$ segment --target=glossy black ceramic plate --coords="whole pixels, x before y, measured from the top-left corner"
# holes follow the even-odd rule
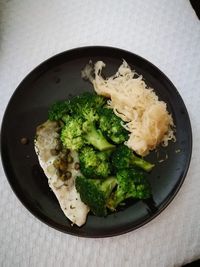
[[[89,237],[103,237],[121,234],[137,228],[148,222],[158,215],[172,200],[178,191],[182,184],[186,175],[189,165],[192,147],[192,138],[190,122],[186,108],[178,92],[174,86],[169,80],[159,69],[149,62],[141,57],[129,52],[114,48],[106,47],[83,47],[64,52],[53,57],[47,60],[32,71],[20,84],[13,95],[8,105],[3,119],[1,135],[2,155],[2,160],[7,177],[13,190],[24,205],[29,211],[42,221],[51,226],[61,231],[75,235]],[[159,159],[165,158],[167,153],[168,159],[160,164],[155,153],[151,153],[147,158],[157,164],[149,176],[153,192],[153,199],[145,202],[141,201],[130,202],[125,208],[105,218],[89,215],[86,224],[82,227],[72,226],[69,220],[64,216],[54,195],[50,190],[48,186],[47,179],[39,165],[37,157],[34,151],[34,138],[36,126],[43,122],[47,119],[47,111],[49,106],[55,101],[64,99],[73,95],[77,95],[84,91],[93,90],[91,84],[82,80],[80,75],[81,69],[90,61],[103,60],[107,65],[104,75],[114,74],[124,58],[139,74],[142,74],[147,84],[154,88],[160,99],[166,102],[169,110],[172,114],[176,127],[176,136],[177,140],[175,143],[171,142],[168,147],[159,149]],[[19,140],[23,137],[29,138],[29,144],[23,146]]]

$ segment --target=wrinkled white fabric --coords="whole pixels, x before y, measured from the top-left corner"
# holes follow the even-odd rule
[[[101,45],[114,46],[134,52],[149,60],[157,66],[168,76],[178,89],[187,107],[191,120],[193,131],[193,154],[189,172],[181,189],[171,204],[155,219],[140,229],[121,236],[102,239],[87,239],[75,237],[61,233],[47,226],[31,215],[29,211],[25,209],[12,191],[1,166],[0,170],[0,266],[29,266],[33,267],[44,266],[107,266],[117,266],[165,267],[178,266],[196,259],[200,256],[200,211],[200,180],[199,176],[200,156],[200,107],[200,23],[188,0],[128,0],[124,1],[118,0],[97,1],[89,0],[78,1],[54,0],[12,0],[8,1],[0,0],[0,122],[9,99],[17,86],[21,81],[33,68],[46,59],[62,51],[77,47],[88,45]]]

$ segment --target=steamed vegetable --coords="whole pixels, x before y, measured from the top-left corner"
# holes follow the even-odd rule
[[[89,144],[94,146],[97,149],[101,151],[109,149],[114,148],[114,145],[110,144],[103,135],[101,131],[98,129],[96,127],[91,114],[88,114],[88,118],[89,119],[85,120],[80,116],[69,117],[66,123],[61,132],[61,139],[63,143],[64,146],[70,149],[74,150],[78,150],[82,148],[85,144]]]
[[[116,190],[108,200],[107,205],[108,209],[115,210],[119,204],[130,198],[141,199],[146,199],[150,197],[151,195],[151,188],[149,183],[144,174],[144,172],[134,169],[122,169],[117,172],[116,176],[117,182],[118,185]]]
[[[122,120],[114,114],[113,110],[107,107],[107,98],[88,92],[68,100],[55,103],[49,110],[49,120],[58,122],[59,127],[59,137],[62,144],[62,149],[67,150],[76,151],[79,160],[76,164],[80,170],[81,175],[77,176],[75,180],[76,190],[79,192],[81,200],[90,208],[94,215],[101,216],[106,216],[109,209],[112,213],[123,203],[128,199],[145,199],[151,197],[151,187],[146,177],[145,172],[151,171],[154,165],[135,155],[132,150],[124,144],[128,139],[129,132],[123,127]]]
[[[101,151],[112,148],[114,148],[114,145],[110,144],[107,140],[103,135],[100,129],[97,128],[97,122],[99,118],[95,107],[99,108],[106,103],[103,97],[99,96],[89,93],[85,93],[81,96],[79,96],[72,99],[69,104],[69,112],[70,116],[65,119],[65,125],[61,132],[61,138],[63,145],[72,150],[77,150],[81,149],[83,145],[88,144],[93,145],[97,149]]]
[[[66,117],[68,117],[68,115],[70,112],[70,102],[68,101],[59,101],[55,103],[50,107],[50,108],[48,112],[48,117],[50,121],[54,121],[65,120]]]
[[[107,208],[106,210],[107,201],[112,191],[116,184],[116,179],[111,177],[110,177],[105,180],[92,179],[88,179],[82,176],[78,176],[75,182],[76,188],[80,195],[81,199],[85,204],[89,206],[94,215],[101,216],[106,216],[107,214]]]
[[[83,175],[89,178],[93,178],[97,177],[100,178],[104,178],[108,177],[111,173],[111,165],[109,161],[109,157],[111,153],[110,151],[103,151],[101,152],[96,150],[91,146],[86,146],[80,151],[79,155],[80,165],[80,169]]]
[[[141,158],[135,155],[131,149],[124,145],[119,145],[113,153],[112,158],[112,162],[113,166],[117,169],[121,169],[128,168],[132,166],[136,166],[148,172],[149,171],[151,171],[154,166],[154,164],[152,164]]]
[[[101,216],[105,216],[107,213],[107,208],[112,211],[115,211],[118,205],[124,202],[128,199],[148,199],[151,195],[151,188],[149,183],[145,177],[144,173],[140,171],[133,169],[124,169],[118,171],[115,177],[110,177],[106,179],[102,180],[98,179],[89,179],[85,177],[77,177],[75,183],[77,191],[78,191],[83,202],[90,207],[91,211],[96,215]]]
[[[128,139],[128,133],[122,125],[122,122],[120,118],[115,115],[112,109],[105,108],[101,108],[99,111],[99,126],[103,133],[116,144],[120,144],[124,142]]]

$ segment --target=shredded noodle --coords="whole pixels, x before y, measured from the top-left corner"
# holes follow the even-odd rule
[[[109,107],[113,109],[114,113],[118,116],[125,122],[124,126],[130,133],[129,138],[125,144],[132,149],[139,155],[144,156],[157,147],[161,143],[165,146],[167,146],[169,140],[175,140],[174,131],[173,132],[174,124],[171,114],[168,113],[166,103],[162,101],[160,101],[152,88],[148,88],[142,76],[137,74],[135,71],[130,68],[126,61],[123,60],[123,62],[115,75],[104,79],[101,74],[102,68],[106,66],[104,62],[100,61],[95,63],[94,68],[95,77],[91,81],[97,94],[111,98],[108,102]]]

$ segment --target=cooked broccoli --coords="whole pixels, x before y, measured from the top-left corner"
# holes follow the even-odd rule
[[[108,149],[114,148],[114,145],[110,144],[105,138],[99,129],[96,128],[95,123],[91,121],[89,116],[87,121],[82,118],[83,117],[77,116],[72,116],[67,119],[65,126],[62,128],[61,135],[61,140],[64,146],[68,148],[73,150],[77,150],[81,149],[82,146],[86,144],[90,144],[94,146],[96,148],[101,151]]]
[[[82,127],[83,121],[81,118],[77,117],[69,117],[67,123],[66,121],[66,125],[62,128],[61,135],[60,137],[63,144],[63,145],[69,149],[76,150],[80,149],[84,144],[83,133]]]
[[[93,109],[93,111],[106,104],[106,98],[103,97],[90,92],[86,92],[69,100],[59,101],[55,103],[49,108],[48,115],[49,120],[54,121],[63,120],[63,117],[64,119],[66,115],[71,115],[78,114],[78,115],[82,114],[82,109]],[[85,115],[87,116],[87,111]]]
[[[75,181],[75,184],[76,188],[80,195],[82,201],[87,205],[88,205],[91,210],[94,214],[94,215],[101,216],[106,216],[107,214],[107,210],[106,206],[107,204],[107,200],[109,197],[113,189],[116,185],[116,179],[111,177],[104,180],[92,179],[88,179],[82,176],[78,176]]]
[[[107,201],[107,206],[110,210],[114,211],[120,203],[124,201],[129,197],[136,197],[136,193],[135,186],[131,178],[131,174],[130,171],[126,171],[129,169],[124,169],[126,170],[120,170],[117,174],[116,176],[118,185],[116,190]]]
[[[79,155],[80,165],[80,169],[83,175],[89,178],[105,178],[109,176],[111,172],[111,165],[109,161],[109,157],[111,152],[107,150],[105,151],[99,152],[101,151],[97,151],[91,146],[85,146],[80,150]]]
[[[151,188],[149,183],[144,174],[144,172],[134,169],[122,169],[118,171],[116,175],[117,183],[118,184],[116,189],[108,200],[107,202],[107,206],[110,210],[114,211],[120,203],[124,202],[127,199],[131,198],[146,199],[150,197],[151,195]]]
[[[146,171],[151,171],[154,166],[154,164],[152,164],[137,156],[133,153],[133,151],[126,146],[124,145],[119,145],[113,153],[112,158],[112,162],[113,166],[117,169],[121,169],[128,168],[132,166],[136,166]]]
[[[122,125],[122,120],[118,117],[116,116],[112,110],[113,109],[105,108],[100,108],[98,114],[99,112],[99,126],[103,133],[115,143],[117,144],[121,144],[122,143],[128,139],[128,133]]]
[[[65,118],[67,118],[69,113],[70,113],[70,105],[68,100],[64,101],[59,101],[53,104],[50,108],[48,112],[48,116],[49,120],[53,121],[57,121],[61,120],[65,121]]]
[[[64,147],[78,152],[80,165],[81,176],[76,177],[75,184],[76,188],[80,195],[82,201],[89,206],[92,212],[98,216],[107,216],[107,209],[113,211],[121,204],[129,198],[144,199],[149,198],[151,194],[151,189],[143,171],[132,167],[136,166],[146,171],[150,171],[154,165],[137,156],[127,147],[121,144],[128,139],[128,132],[123,128],[121,119],[114,114],[112,110],[105,107],[107,99],[92,93],[85,93],[72,99],[55,103],[49,110],[49,120],[59,121],[62,128],[60,133],[60,137]],[[116,147],[113,143],[117,144]]]
[[[148,199],[151,195],[151,188],[149,183],[146,179],[143,172],[138,170],[130,169],[124,169],[118,171],[116,177],[110,177],[104,180],[98,179],[89,179],[82,176],[77,176],[75,183],[76,188],[80,195],[82,201],[87,205],[88,205],[93,213],[98,216],[103,216],[107,215],[107,208],[111,210],[111,211],[115,211],[118,205],[122,203],[126,200],[130,198],[143,199]]]
[[[110,144],[103,135],[100,129],[97,129],[96,124],[97,119],[98,121],[98,115],[96,111],[95,105],[98,107],[105,104],[105,100],[103,97],[89,93],[85,93],[80,96],[74,97],[70,102],[70,108],[71,116],[65,121],[66,125],[63,128],[61,134],[61,139],[63,143],[67,148],[77,150],[81,148],[85,144],[91,144],[96,148],[101,151],[112,148],[114,148],[114,145]]]
[[[85,120],[86,119],[88,118],[88,114],[90,117],[91,115],[94,120],[98,119],[97,109],[98,109],[105,105],[107,100],[102,96],[100,96],[96,94],[88,92],[86,92],[82,94],[71,99],[70,104],[71,113],[74,115],[82,116]]]
[[[136,197],[140,199],[145,199],[149,198],[152,194],[151,186],[146,176],[146,173],[144,171],[132,168],[133,169],[130,169],[132,173],[132,178],[135,184],[136,188]]]

